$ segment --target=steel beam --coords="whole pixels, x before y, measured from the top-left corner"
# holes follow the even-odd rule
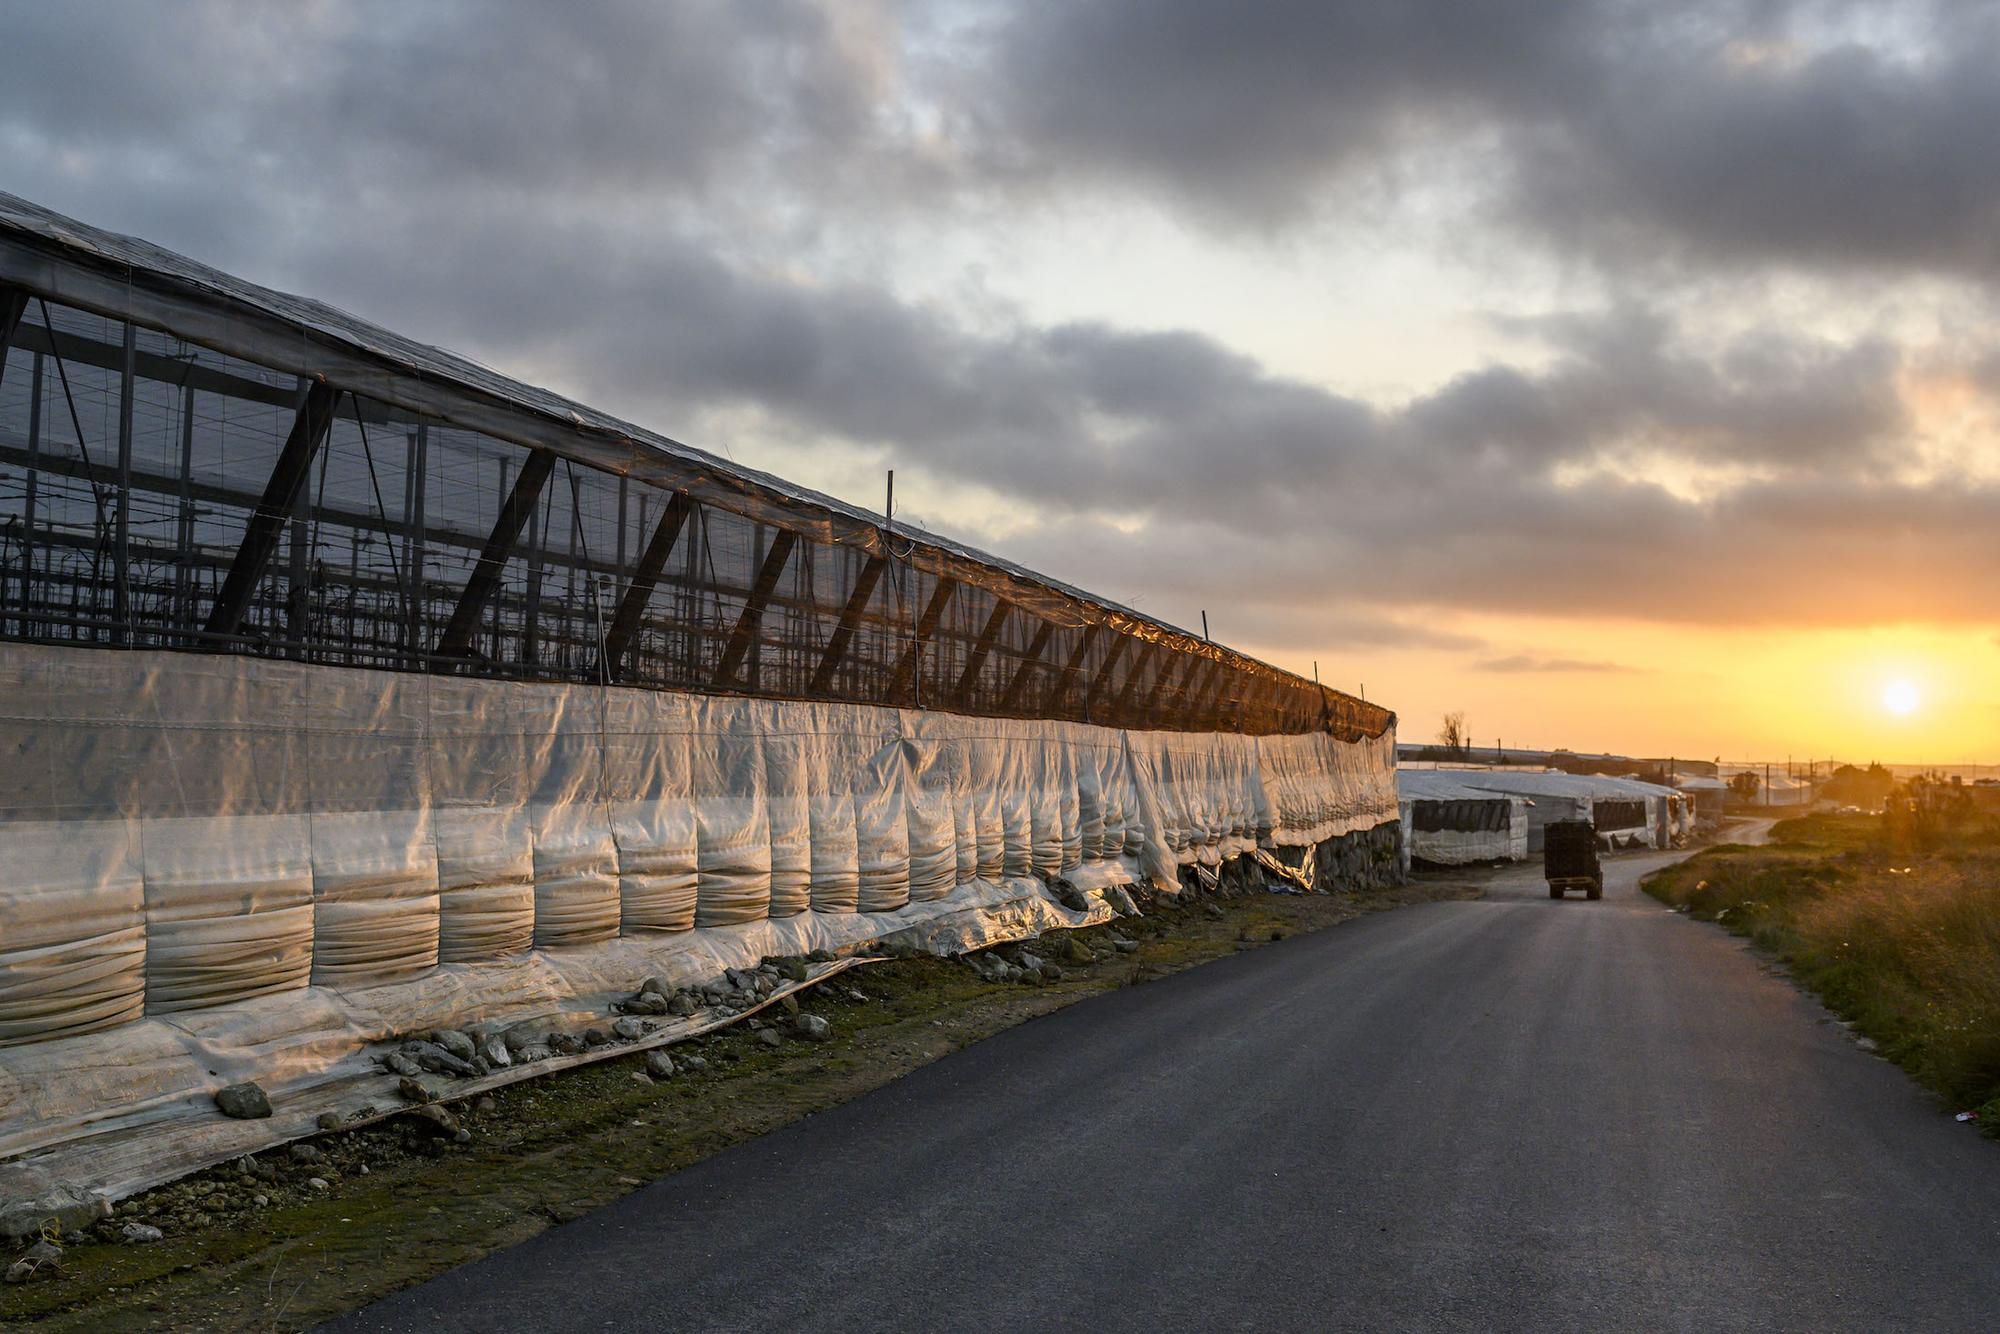
[[[1016,709],[1032,672],[1039,663],[1055,628],[1054,622],[1041,620],[1000,701],[999,708],[1004,712]]]
[[[1159,645],[1157,641],[1145,641],[1128,671],[1114,706],[1114,715],[1122,719],[1126,715],[1139,682],[1148,667],[1159,654]]]
[[[1190,673],[1198,660],[1191,655],[1177,652],[1170,652],[1151,685],[1147,688],[1144,706],[1149,721],[1157,722],[1158,712],[1169,693],[1169,683],[1179,671],[1183,675],[1182,688],[1186,685],[1184,666]]]
[[[863,565],[850,592],[840,619],[826,645],[811,682],[811,694],[826,694],[830,689],[837,669],[844,656],[886,565],[886,558],[872,555]]]
[[[275,551],[285,523],[291,518],[295,501],[305,483],[313,461],[328,435],[339,391],[323,380],[312,383],[253,515],[205,624],[207,634],[234,635],[240,628],[251,599]]]
[[[789,529],[777,529],[764,557],[754,584],[749,593],[742,612],[727,642],[713,678],[713,683],[718,687],[730,685],[755,642],[764,611],[782,574],[797,537]]]
[[[969,651],[965,666],[958,681],[956,695],[961,702],[968,702],[981,670],[1012,608],[1004,599],[996,599],[995,605],[979,635]]]
[[[671,497],[643,553],[617,609],[606,637],[605,652],[609,671],[614,680],[625,676],[627,655],[636,641],[644,613],[685,523],[691,505],[683,492],[674,492]]]
[[[7,350],[12,346],[30,298],[25,289],[9,286],[0,286],[0,376],[4,376]]]
[[[468,657],[480,618],[542,490],[552,472],[556,456],[550,450],[530,451],[502,507],[473,571],[438,642],[436,653],[442,657]]]
[[[1130,636],[1113,631],[1114,638],[1111,647],[1092,679],[1083,702],[1083,714],[1087,720],[1090,716],[1092,703],[1100,696],[1108,685],[1119,661],[1132,640]]]
[[[920,616],[908,645],[900,656],[892,673],[886,693],[885,702],[893,703],[916,681],[922,652],[955,593],[957,581],[948,576],[940,575],[924,610]]]
[[[1102,635],[1102,624],[1090,624],[1079,639],[1063,669],[1043,703],[1042,712],[1051,717],[1059,716],[1065,699],[1091,649]]]

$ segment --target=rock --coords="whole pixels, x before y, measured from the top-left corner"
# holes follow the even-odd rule
[[[567,1055],[581,1054],[585,1048],[585,1040],[573,1034],[552,1032],[547,1035],[546,1045],[554,1054]]]
[[[832,952],[823,948],[817,948],[803,957],[806,963],[820,963],[833,962],[836,957]]]
[[[111,1215],[112,1207],[109,1201],[68,1186],[57,1186],[43,1195],[27,1199],[10,1199],[0,1196],[0,1239],[19,1240],[38,1235],[46,1225],[52,1222],[66,1232],[83,1230],[96,1221]]]
[[[655,1080],[670,1079],[676,1072],[675,1064],[667,1051],[663,1049],[654,1049],[645,1054],[645,1072]]]
[[[465,1033],[450,1029],[440,1029],[432,1032],[430,1037],[431,1042],[461,1060],[470,1062],[475,1054],[476,1045],[473,1039]]]
[[[473,1110],[481,1114],[492,1113],[497,1107],[497,1101],[490,1095],[482,1095],[473,1103]]]
[[[549,1059],[555,1055],[554,1049],[548,1045],[536,1043],[528,1045],[514,1051],[514,1056],[517,1063],[529,1063]]]
[[[1102,890],[1102,895],[1106,902],[1118,913],[1125,916],[1142,916],[1136,903],[1128,891],[1123,886],[1112,886]]]
[[[675,993],[675,989],[663,978],[656,975],[647,977],[637,989],[640,995],[649,993],[657,994],[663,997],[669,997]]]
[[[415,1060],[423,1071],[431,1073],[445,1073],[462,1077],[470,1077],[478,1073],[469,1060],[459,1057],[438,1044],[420,1041],[405,1043],[402,1053],[405,1057]]]
[[[257,1207],[262,1208],[267,1207],[271,1204],[268,1197],[262,1194],[257,1194],[252,1196],[252,1204]]]
[[[611,1040],[604,1030],[593,1027],[586,1030],[583,1036],[583,1043],[586,1048],[604,1045]]]
[[[622,1041],[636,1041],[645,1036],[650,1027],[637,1018],[628,1016],[616,1020],[612,1026],[612,1034]]]
[[[4,1277],[7,1283],[18,1283],[25,1282],[44,1272],[53,1272],[61,1268],[62,1249],[45,1240],[34,1244],[6,1270]]]
[[[781,1007],[789,1014],[795,1015],[799,1013],[799,1004],[796,994],[788,994],[782,998]]]
[[[225,1115],[237,1119],[262,1119],[272,1116],[272,1107],[264,1090],[253,1081],[226,1087],[215,1092],[213,1096],[218,1109]]]
[[[654,1083],[650,1075],[643,1071],[634,1071],[631,1076],[632,1080],[637,1083],[650,1086]]]
[[[1065,880],[1056,880],[1052,887],[1055,896],[1065,907],[1077,912],[1087,912],[1091,906],[1089,899],[1073,885]]]
[[[325,1161],[325,1155],[313,1145],[302,1143],[295,1143],[290,1148],[290,1156],[293,1161],[308,1164],[318,1164]]]
[[[505,1069],[513,1064],[513,1053],[500,1035],[493,1035],[488,1037],[479,1045],[478,1054],[491,1069]]]
[[[1088,949],[1073,935],[1064,935],[1058,939],[1056,946],[1052,952],[1057,962],[1079,965],[1088,964],[1091,960]]]
[[[778,985],[777,979],[771,976],[759,973],[754,980],[754,987],[756,995],[760,997],[768,996],[774,992]]]
[[[523,1048],[534,1045],[541,1045],[544,1041],[541,1035],[535,1032],[531,1022],[512,1025],[504,1031],[504,1041],[509,1051],[518,1054]]]
[[[775,1048],[782,1045],[783,1039],[776,1029],[764,1028],[757,1033],[757,1039],[765,1046]]]
[[[442,1134],[455,1136],[461,1128],[455,1116],[443,1106],[433,1103],[427,1103],[410,1108],[407,1114],[413,1119],[425,1121]]]
[[[1024,971],[1035,972],[1043,971],[1046,962],[1037,955],[1024,951],[1020,954],[1019,965]]]
[[[1226,915],[1219,906],[1213,903],[1203,903],[1201,907],[1204,914],[1213,920],[1222,920]]]
[[[706,1059],[699,1055],[685,1055],[680,1062],[680,1067],[689,1072],[697,1072],[704,1071],[709,1067]]]
[[[664,995],[653,992],[642,992],[625,1006],[628,1013],[646,1015],[663,1016],[669,1013],[669,1001]]]
[[[693,993],[682,991],[674,994],[668,1001],[668,1011],[672,1016],[683,1017],[692,1016],[699,1007]]]
[[[422,1066],[410,1056],[399,1052],[390,1054],[383,1061],[384,1066],[392,1073],[405,1077],[415,1077],[424,1073]]]
[[[321,1114],[317,1117],[315,1124],[320,1131],[338,1131],[344,1124],[343,1120],[338,1113],[329,1111]]]
[[[809,970],[805,960],[797,957],[788,957],[778,961],[778,968],[781,976],[794,983],[803,983],[808,980]]]
[[[453,1133],[453,1143],[460,1145],[468,1144],[472,1141],[473,1136],[470,1130],[462,1127]]]
[[[865,994],[857,989],[849,988],[845,988],[844,993],[848,999],[856,1003],[868,1003],[869,997]]]
[[[120,1232],[121,1241],[131,1244],[148,1244],[161,1241],[164,1235],[160,1228],[137,1222],[127,1222]]]
[[[799,1014],[793,1022],[793,1030],[799,1037],[812,1041],[825,1041],[832,1037],[832,1026],[825,1018],[811,1014]]]
[[[330,1189],[330,1184],[326,1179],[316,1176],[308,1179],[307,1185],[312,1191],[323,1192]]]
[[[1118,953],[1135,953],[1139,947],[1139,942],[1124,937],[1112,937],[1111,942],[1112,946]]]
[[[444,1095],[443,1087],[430,1079],[405,1077],[399,1081],[398,1090],[402,1097],[413,1103],[426,1104],[438,1102]]]

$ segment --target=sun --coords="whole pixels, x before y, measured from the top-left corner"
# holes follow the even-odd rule
[[[1881,699],[1882,706],[1890,713],[1900,716],[1910,715],[1920,706],[1921,698],[1916,687],[1907,680],[1891,681],[1884,689]]]

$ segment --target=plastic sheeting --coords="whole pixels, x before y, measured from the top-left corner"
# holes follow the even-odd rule
[[[1046,883],[1057,876],[1085,894],[1144,880],[1172,890],[1181,864],[1212,864],[1239,849],[1301,847],[1394,821],[1393,741],[1125,732],[1078,724],[370,672],[230,657],[0,645],[0,734],[17,776],[0,801],[0,1194],[24,1194],[51,1180],[116,1194],[310,1128],[312,1114],[384,1096],[366,1047],[391,1035],[484,1019],[587,1022],[650,973],[691,985],[769,954],[848,948],[895,933],[934,949],[964,949],[1109,918],[1108,906],[1063,907]],[[273,1123],[226,1122],[207,1095],[246,1078],[266,1084],[281,1109]]]
[[[1472,787],[1456,781],[1455,771],[1399,770],[1397,776],[1405,866],[1414,861],[1443,866],[1507,860],[1524,861],[1528,855],[1529,805],[1524,797]]]
[[[311,666],[249,658],[0,645],[0,721],[18,779],[0,801],[9,850],[0,885],[0,1042],[17,1043],[118,1027],[137,1018],[230,1006],[322,988],[379,988],[426,978],[445,965],[487,965],[657,933],[729,927],[805,913],[884,913],[945,899],[970,881],[1074,875],[1100,863],[1170,886],[1178,863],[1211,863],[1255,847],[1309,844],[1394,819],[1393,740],[1120,731],[1077,724],[542,683],[513,683]]]

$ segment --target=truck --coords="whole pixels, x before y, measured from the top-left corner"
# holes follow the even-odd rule
[[[1544,859],[1545,877],[1551,898],[1560,900],[1569,889],[1582,889],[1590,900],[1602,899],[1603,875],[1597,852],[1597,833],[1593,822],[1584,820],[1552,821],[1544,827]]]

